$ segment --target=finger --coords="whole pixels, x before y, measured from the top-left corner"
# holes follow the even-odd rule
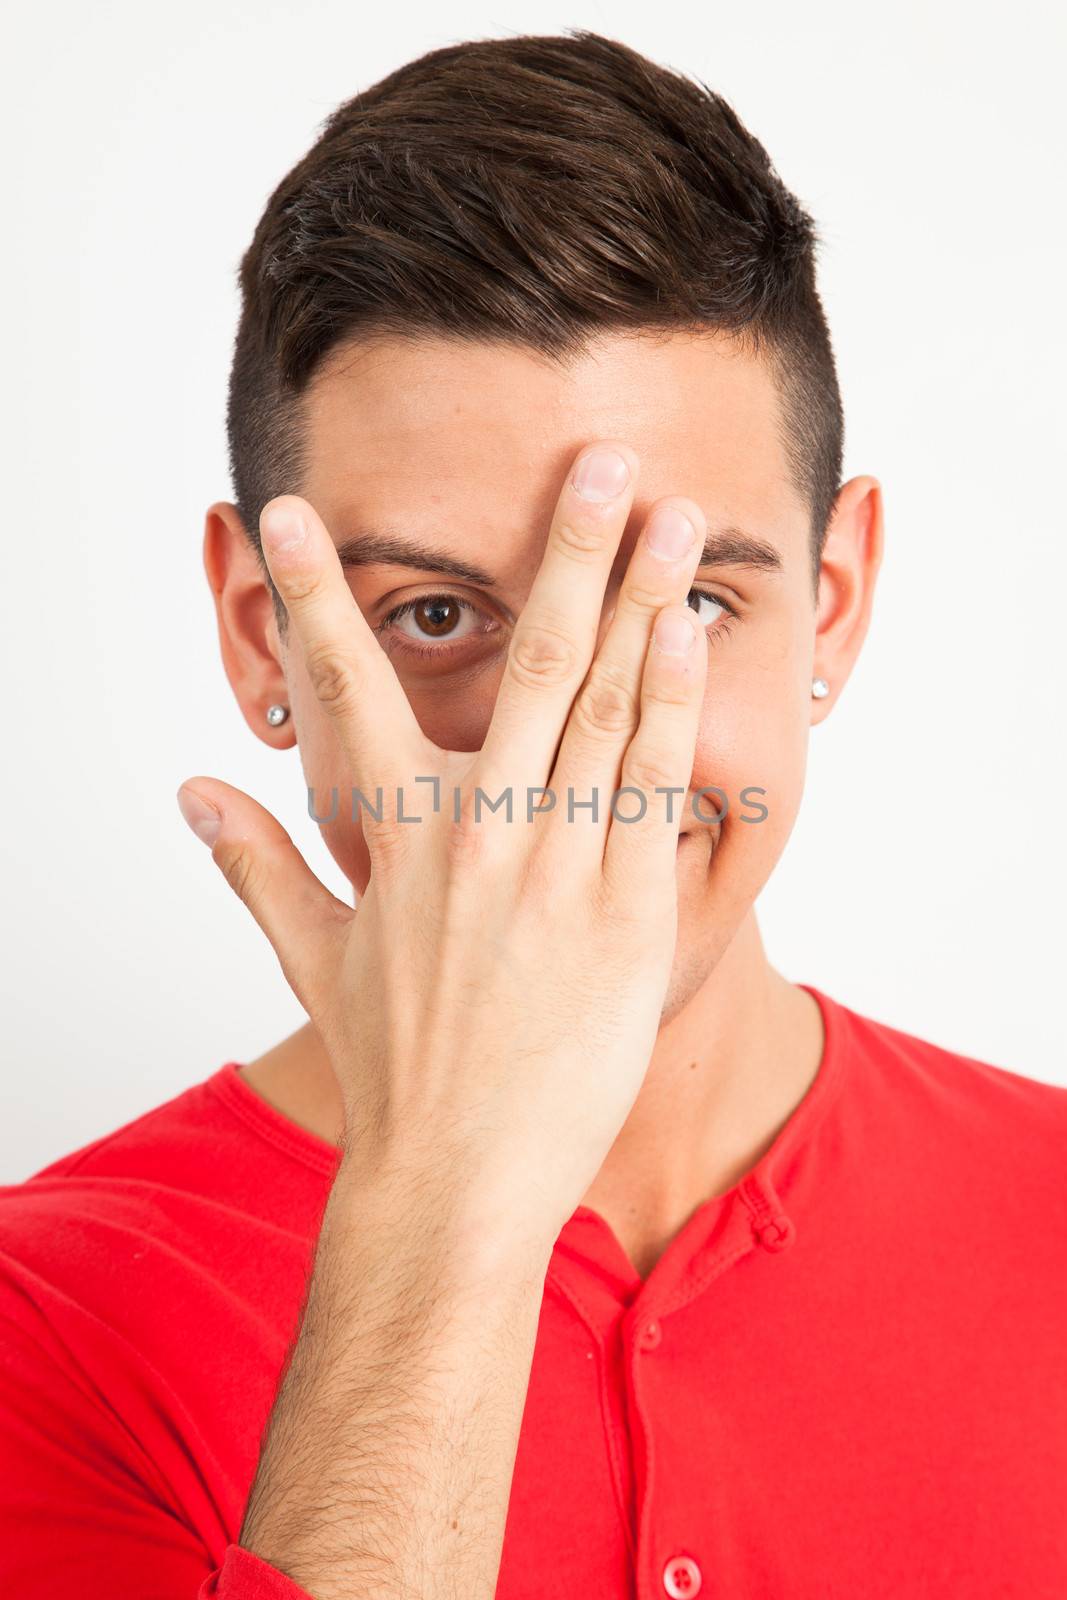
[[[534,787],[545,785],[573,699],[585,675],[595,647],[606,585],[629,514],[639,462],[632,448],[612,440],[602,441],[580,453],[557,500],[541,565],[514,631],[491,719],[476,766],[479,782]]]
[[[424,769],[430,748],[391,664],[351,593],[334,544],[321,520],[307,501],[290,494],[270,500],[259,519],[261,540],[270,575],[283,600],[301,648],[310,682],[320,704],[335,723],[357,787],[376,805],[375,790],[381,785],[388,809],[396,788]]]
[[[668,884],[673,892],[678,834],[692,773],[706,682],[708,651],[707,633],[689,606],[667,606],[656,618],[642,676],[640,722],[623,758],[620,787],[639,792],[620,794],[608,831],[602,873],[610,897],[658,896]]]
[[[313,1015],[314,997],[319,986],[335,969],[354,910],[334,896],[310,869],[285,829],[264,807],[243,792],[217,780],[199,776],[181,785],[177,793],[179,807],[193,831],[211,848],[213,859],[268,939],[277,956],[287,981],[309,1015]]]
[[[691,499],[670,496],[653,505],[625,573],[612,620],[567,720],[550,786],[559,801],[549,817],[549,827],[558,826],[566,797],[573,791],[575,801],[596,800],[596,811],[581,812],[590,846],[602,855],[611,818],[610,797],[617,784],[623,757],[639,725],[642,681],[653,623],[665,606],[685,602],[702,557],[707,520],[700,506]]]

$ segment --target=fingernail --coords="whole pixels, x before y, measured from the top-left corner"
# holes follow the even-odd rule
[[[653,553],[663,559],[676,560],[684,556],[691,547],[695,537],[695,528],[689,518],[677,507],[668,506],[659,509],[653,514],[646,531],[646,542]]]
[[[654,641],[657,649],[663,653],[682,656],[694,646],[696,634],[694,622],[679,613],[666,613],[657,619],[654,630]]]
[[[280,552],[291,550],[303,542],[306,536],[306,526],[303,518],[294,507],[277,507],[261,518],[260,527],[261,539],[271,551]]]
[[[626,460],[616,451],[608,449],[600,449],[591,451],[579,459],[572,479],[573,487],[582,497],[592,501],[604,501],[615,497],[626,488],[630,477],[630,469]]]
[[[191,790],[181,787],[177,793],[178,804],[184,818],[194,833],[208,846],[212,846],[216,840],[221,826],[221,814]]]

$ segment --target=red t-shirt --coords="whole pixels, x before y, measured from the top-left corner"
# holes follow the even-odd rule
[[[868,1600],[1067,1597],[1067,1091],[958,1055],[856,1014],[815,989],[828,1035],[817,1079],[769,1150],[731,1191],[700,1206],[642,1282],[602,1217],[580,1205],[560,1233],[547,1276],[505,1530],[497,1599]],[[30,1600],[304,1600],[304,1590],[235,1543],[339,1152],[267,1105],[229,1062],[174,1098],[0,1194],[0,1594]]]

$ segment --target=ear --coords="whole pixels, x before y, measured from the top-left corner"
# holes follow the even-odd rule
[[[811,725],[821,722],[835,702],[856,661],[868,629],[876,580],[883,553],[883,507],[881,485],[874,477],[860,475],[843,484],[836,497],[822,553],[817,603],[812,676],[826,679],[830,690],[828,697],[812,701]]]
[[[225,672],[248,725],[263,742],[275,748],[290,748],[297,742],[291,718],[276,729],[265,720],[268,707],[274,704],[290,705],[274,609],[264,570],[245,529],[236,505],[217,501],[206,512],[203,551],[204,568],[215,600],[220,646]]]

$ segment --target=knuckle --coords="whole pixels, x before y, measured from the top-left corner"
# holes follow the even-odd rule
[[[250,907],[257,899],[262,883],[262,869],[254,853],[247,843],[239,843],[223,854],[219,865],[228,884],[242,902]]]
[[[644,698],[646,707],[666,707],[673,708],[686,706],[694,696],[698,682],[692,677],[678,673],[659,673],[654,670],[646,678],[644,689]]]
[[[635,690],[621,677],[602,670],[592,676],[574,704],[573,718],[580,731],[594,736],[632,733],[638,722],[638,704]]]
[[[528,851],[522,864],[521,883],[524,903],[537,908],[539,913],[545,906],[553,905],[558,898],[560,885],[560,871],[558,855],[544,841],[538,840]]]
[[[477,867],[483,859],[485,850],[485,835],[482,823],[475,823],[471,817],[465,815],[458,821],[452,821],[449,825],[446,837],[448,863],[451,869],[468,870]]]
[[[554,686],[567,681],[575,671],[577,658],[577,647],[574,640],[548,624],[540,623],[520,628],[515,634],[509,656],[509,671],[518,681],[527,686]]]
[[[605,528],[603,523],[597,518],[567,517],[558,522],[554,530],[553,548],[565,557],[584,563],[597,559],[603,551],[605,543]]]
[[[487,781],[483,775],[461,788],[458,806],[452,812],[445,829],[445,850],[450,869],[461,869],[464,875],[472,868],[483,870],[498,884],[518,857],[515,850],[515,796],[512,790]]]
[[[288,572],[280,575],[274,581],[287,604],[294,603],[299,606],[317,598],[321,595],[323,586],[320,572],[316,569],[302,572]]]
[[[625,765],[623,783],[632,785],[652,795],[657,788],[668,787],[677,782],[677,761],[672,760],[669,753],[655,746],[646,744],[631,752]]]
[[[341,710],[353,699],[358,689],[358,677],[351,660],[333,644],[309,650],[306,656],[306,664],[309,680],[317,698],[328,710]]]
[[[672,595],[663,585],[655,587],[635,581],[624,583],[619,599],[619,608],[644,617],[656,614],[671,601]]]
[[[373,825],[373,829],[365,828],[364,836],[371,865],[371,875],[377,874],[379,879],[385,874],[394,875],[407,862],[411,845],[407,836],[414,826],[403,826],[384,821]]]
[[[446,851],[450,868],[467,870],[477,867],[485,860],[491,835],[495,830],[488,826],[485,817],[476,813],[474,791],[469,791],[462,796],[458,819],[454,815],[448,825],[446,833]]]
[[[677,715],[677,707],[686,706],[696,697],[697,691],[701,691],[701,683],[696,677],[678,672],[658,672],[654,670],[645,679],[645,707],[669,707],[671,716]]]

